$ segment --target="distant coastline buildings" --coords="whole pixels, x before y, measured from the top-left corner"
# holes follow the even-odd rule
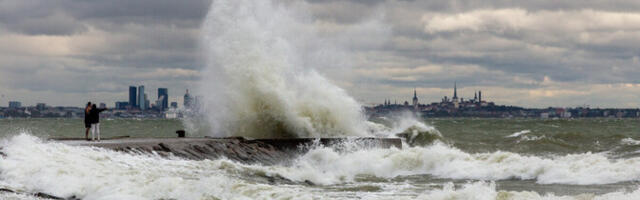
[[[403,104],[391,103],[391,99],[385,99],[383,103],[372,107],[365,107],[365,110],[368,115],[373,117],[378,116],[382,116],[398,112],[411,112],[422,117],[473,117],[496,118],[509,118],[513,117],[526,118],[572,118],[595,117],[637,118],[640,117],[640,109],[594,109],[586,107],[566,108],[556,108],[552,107],[539,109],[540,108],[526,108],[514,106],[497,105],[493,102],[487,101],[483,97],[482,91],[475,92],[473,98],[463,98],[458,96],[457,85],[454,81],[452,97],[444,96],[440,102],[435,102],[427,104],[420,104],[417,94],[417,90],[415,88],[412,100],[412,104],[405,100]]]
[[[157,88],[157,99],[150,104],[149,95],[145,93],[145,85],[129,86],[128,91],[128,101],[116,101],[114,108],[102,113],[106,117],[131,118],[177,118],[197,112],[201,103],[201,96],[192,97],[188,89],[184,95],[184,105],[183,109],[179,109],[179,105],[177,101],[170,102],[169,93],[168,88]],[[44,103],[38,103],[34,106],[23,106],[21,101],[8,101],[8,107],[4,107],[0,106],[0,118],[52,118],[61,117],[66,118],[83,117],[83,106],[73,107],[57,106],[55,107],[49,106]],[[104,103],[100,103],[94,102],[103,108],[108,106]]]
[[[420,104],[417,95],[417,91],[414,87],[414,93],[411,106],[406,100],[402,106],[396,103],[392,104],[390,100],[385,100],[384,103],[374,107],[374,108],[383,109],[389,108],[392,109],[408,109],[417,112],[433,110],[445,110],[453,112],[459,109],[468,108],[484,107],[489,106],[496,105],[492,102],[487,102],[482,100],[482,91],[474,92],[474,98],[470,98],[466,100],[458,97],[457,86],[457,82],[454,82],[453,92],[453,96],[450,100],[446,95],[442,98],[441,102],[436,102],[429,104]]]
[[[454,82],[452,98],[445,96],[439,101],[427,104],[421,104],[417,94],[418,89],[414,88],[411,105],[407,100],[400,104],[397,100],[393,102],[389,99],[385,99],[383,103],[375,106],[363,108],[370,117],[381,116],[397,112],[412,112],[421,117],[454,117],[515,118],[588,118],[593,117],[616,118],[640,118],[640,109],[636,108],[623,109],[579,107],[571,108],[552,107],[544,108],[526,108],[514,106],[497,105],[493,102],[486,101],[482,91],[475,92],[473,98],[462,98],[457,91],[457,82]],[[178,102],[169,102],[169,90],[165,88],[158,88],[158,99],[154,101],[154,105],[150,103],[143,84],[139,86],[130,86],[128,92],[128,101],[115,101],[115,108],[104,112],[105,117],[130,118],[176,118],[188,115],[197,115],[202,103],[202,97],[192,95],[189,90],[185,90],[183,105],[180,110]],[[44,103],[38,103],[34,106],[24,106],[22,102],[10,99],[6,108],[0,105],[0,118],[52,118],[61,117],[66,118],[83,117],[83,105],[75,107],[61,106],[50,106]],[[100,103],[100,107],[106,107],[105,103]]]

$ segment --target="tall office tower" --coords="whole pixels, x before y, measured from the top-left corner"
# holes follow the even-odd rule
[[[138,106],[140,110],[145,110],[147,107],[145,99],[144,86],[142,85],[138,87],[138,101],[137,106]]]
[[[187,88],[186,93],[184,96],[184,107],[187,109],[191,107],[192,103],[192,98],[190,94],[189,95],[189,91]]]
[[[136,108],[138,107],[137,102],[137,88],[134,86],[130,86],[129,89],[129,106],[132,108]]]
[[[158,88],[158,100],[160,100],[159,104],[155,105],[162,111],[167,110],[168,106],[168,89],[166,88]]]
[[[144,104],[145,108],[145,110],[149,109],[150,107],[150,102],[146,93],[144,95],[145,106]]]

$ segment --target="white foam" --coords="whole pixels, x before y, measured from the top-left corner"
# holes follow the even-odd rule
[[[7,155],[0,160],[0,187],[27,193],[42,192],[63,197],[75,196],[82,199],[222,199],[320,199],[347,198],[387,199],[391,196],[403,199],[413,199],[417,197],[424,199],[500,199],[505,197],[519,199],[638,199],[640,192],[617,192],[601,195],[558,196],[528,192],[497,191],[493,182],[479,182],[464,184],[457,187],[447,183],[442,189],[425,189],[421,194],[416,192],[416,186],[408,182],[376,182],[381,191],[371,192],[327,191],[321,187],[308,187],[300,182],[308,180],[318,184],[333,184],[362,186],[372,183],[355,181],[355,176],[370,175],[386,178],[404,175],[429,174],[439,177],[461,179],[495,180],[512,178],[537,179],[539,183],[592,184],[601,184],[637,179],[639,173],[637,167],[640,161],[636,159],[610,160],[599,154],[576,154],[547,159],[504,152],[469,154],[442,144],[436,144],[425,148],[379,149],[336,151],[330,148],[317,148],[301,157],[291,166],[268,166],[239,164],[225,159],[198,161],[168,159],[147,155],[135,155],[88,147],[79,147],[41,141],[32,136],[23,134],[2,141],[2,151]],[[272,185],[256,181],[255,176],[281,176],[301,183]],[[28,196],[15,194],[0,194],[1,199],[32,199]]]
[[[523,131],[516,132],[508,136],[506,136],[507,138],[512,137],[518,137],[518,136],[526,134],[532,132],[529,130],[521,130]]]
[[[272,186],[238,178],[239,166],[227,160],[205,161],[190,161],[175,159],[164,159],[152,156],[134,155],[87,147],[76,147],[53,143],[43,143],[32,136],[21,134],[3,142],[3,151],[7,156],[0,160],[0,186],[17,191],[22,191],[28,193],[42,192],[62,197],[76,196],[81,199],[208,199],[216,198],[221,199],[308,199],[312,197],[308,192],[299,191],[305,188],[294,188],[283,186]]]
[[[324,184],[336,184],[346,182],[352,182],[357,175],[364,175],[389,178],[406,175],[414,175],[427,174],[442,178],[459,179],[490,180],[520,179],[525,180],[535,180],[540,184],[575,184],[580,185],[603,184],[640,180],[640,158],[618,159],[609,159],[603,154],[584,153],[546,158],[534,156],[526,156],[508,152],[477,153],[471,154],[441,143],[437,143],[426,147],[414,147],[402,149],[378,149],[358,150],[349,152],[337,151],[331,148],[321,147],[312,150],[301,157],[290,168],[276,168],[270,169],[283,176],[293,180],[300,181],[310,180],[315,183]]]
[[[625,145],[640,145],[640,141],[632,139],[633,138],[625,138],[621,140],[621,143]]]
[[[601,195],[588,194],[584,194],[573,196],[559,196],[552,194],[540,194],[535,192],[525,191],[515,192],[517,191],[500,191],[496,190],[495,182],[476,182],[472,183],[463,184],[460,188],[456,189],[453,183],[448,183],[444,185],[443,189],[432,190],[420,195],[415,199],[442,200],[460,199],[469,200],[487,200],[508,199],[521,200],[519,199],[534,200],[635,200],[640,199],[640,189],[631,192],[623,191],[609,193]]]

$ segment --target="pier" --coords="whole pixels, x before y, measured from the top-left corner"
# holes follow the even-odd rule
[[[356,145],[362,148],[402,148],[402,141],[398,138],[300,138],[266,139],[248,139],[241,137],[213,138],[207,137],[167,138],[131,138],[127,136],[119,136],[121,137],[107,138],[100,141],[87,141],[82,138],[50,138],[49,140],[65,144],[77,146],[87,146],[103,148],[118,151],[136,153],[152,153],[165,157],[169,157],[173,156],[185,159],[195,160],[216,159],[223,157],[236,161],[244,163],[258,163],[266,165],[271,165],[285,163],[298,155],[306,152],[312,147],[319,145],[340,147],[340,145]]]

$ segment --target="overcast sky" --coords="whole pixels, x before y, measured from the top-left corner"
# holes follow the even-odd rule
[[[347,1],[316,0],[308,2],[308,10],[322,31],[329,27],[356,27],[344,41],[349,43],[351,72],[347,77],[318,69],[364,104],[383,102],[384,98],[402,102],[410,99],[415,87],[421,103],[438,101],[444,96],[452,96],[454,80],[458,83],[458,95],[465,98],[473,97],[475,91],[482,90],[484,99],[501,104],[535,107],[559,106],[624,107],[640,107],[640,1],[617,0],[543,1],[471,1],[458,0],[436,1],[375,1],[357,0]],[[0,106],[6,106],[9,100],[21,101],[28,106],[42,101],[53,105],[81,106],[88,100],[108,103],[111,107],[116,100],[127,101],[128,85],[144,85],[151,100],[155,100],[157,87],[168,87],[172,102],[199,81],[199,72],[206,66],[199,46],[201,25],[211,3],[207,0],[85,0],[0,0]]]

